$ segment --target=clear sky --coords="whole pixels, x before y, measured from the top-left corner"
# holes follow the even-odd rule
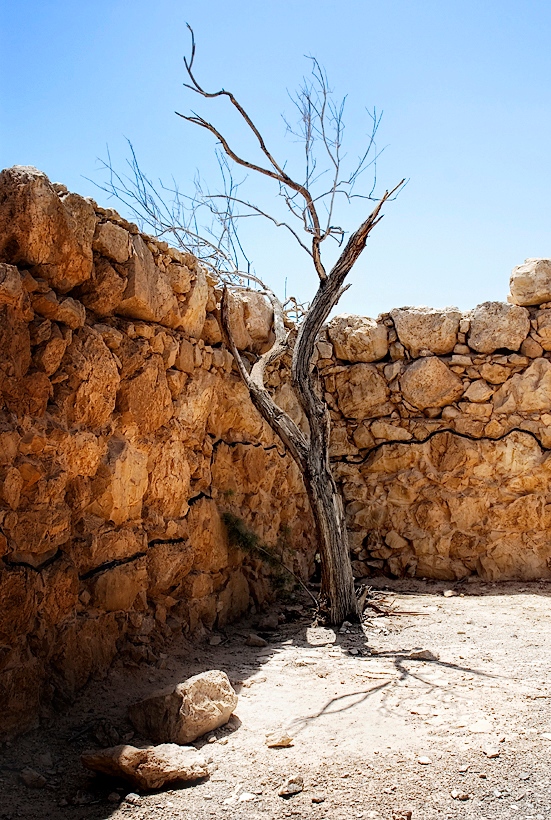
[[[198,168],[208,179],[214,168],[214,139],[175,116],[174,109],[185,112],[198,103],[184,88],[183,55],[189,47],[185,21],[194,27],[198,43],[197,70],[207,87],[232,89],[250,111],[279,157],[292,156],[296,148],[285,138],[281,112],[291,112],[288,96],[308,70],[307,54],[316,56],[325,67],[336,93],[347,96],[349,155],[358,154],[365,134],[364,106],[385,111],[379,134],[379,147],[386,146],[377,169],[382,188],[406,176],[410,182],[376,229],[338,309],[369,315],[403,304],[456,305],[464,309],[486,300],[506,299],[510,269],[528,257],[551,257],[551,4],[545,0],[360,0],[228,1],[170,0],[2,0],[0,15],[0,165],[29,164],[104,205],[118,207],[85,178],[103,180],[97,157],[105,157],[108,144],[115,165],[122,169],[127,155],[125,137],[132,140],[143,168],[152,177],[168,180],[173,175],[185,191]],[[307,299],[315,283],[308,258],[276,229],[258,222],[244,233],[257,271],[281,292],[287,277],[287,290]],[[202,109],[240,145],[248,145],[223,101]],[[340,221],[349,231],[356,227],[362,211],[341,212]],[[249,197],[269,197],[273,193],[250,179]]]

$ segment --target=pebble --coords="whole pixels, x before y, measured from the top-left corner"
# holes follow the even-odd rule
[[[210,735],[212,736],[209,736],[207,741],[209,744],[216,743],[217,739],[218,738],[214,735]]]
[[[432,760],[428,757],[426,756],[422,756],[417,759],[418,764],[423,765],[428,765],[432,764]]]
[[[291,746],[294,744],[294,739],[285,729],[277,729],[277,730],[267,733],[265,743],[270,748],[283,748]]]
[[[469,800],[469,795],[468,793],[459,791],[454,789],[450,793],[452,798],[455,799],[462,801],[466,801]]]
[[[31,768],[25,767],[20,773],[20,780],[29,788],[44,788],[47,782],[45,777]]]
[[[238,802],[249,802],[254,801],[257,799],[255,794],[254,794],[250,792],[244,792],[238,797]]]
[[[279,789],[278,794],[279,796],[284,797],[295,795],[303,791],[304,783],[302,776],[298,775],[295,775],[288,778]]]
[[[499,757],[500,755],[500,750],[496,747],[486,747],[483,751],[486,756],[490,759],[494,759]]]
[[[125,796],[124,801],[125,802],[131,805],[140,805],[141,803],[141,798],[138,794],[131,792]]]
[[[209,641],[209,645],[212,646],[218,646],[222,643],[223,639],[222,636],[218,635],[214,635],[210,637]]]
[[[116,792],[111,792],[107,797],[107,801],[111,803],[118,803],[122,800],[121,799],[120,795]]]
[[[458,593],[457,592],[453,590],[448,589],[443,591],[443,596],[447,598],[457,596]]]
[[[245,645],[253,647],[264,647],[268,646],[268,642],[264,639],[255,633],[251,633],[247,638],[245,642]]]
[[[312,798],[312,803],[316,804],[320,804],[324,802],[325,802],[326,799],[324,795],[314,795]]]

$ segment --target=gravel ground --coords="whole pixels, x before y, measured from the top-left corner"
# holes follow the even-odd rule
[[[0,748],[0,819],[29,818],[36,820],[151,820],[302,817],[328,820],[362,818],[377,820],[450,818],[520,818],[528,820],[551,820],[551,683],[549,677],[551,654],[549,584],[466,584],[455,588],[453,596],[445,597],[443,583],[377,579],[375,603],[409,614],[380,616],[372,609],[364,627],[352,626],[336,632],[311,626],[306,605],[301,615],[281,607],[288,620],[266,635],[270,640],[265,648],[244,646],[254,622],[243,622],[228,629],[218,646],[177,643],[157,667],[123,668],[117,664],[103,681],[94,681],[65,712],[49,718],[42,728]],[[128,704],[162,686],[177,682],[208,668],[225,669],[239,694],[239,704],[231,723],[196,744],[210,760],[210,778],[192,786],[133,796],[123,783],[85,773],[78,757],[85,748],[112,745],[117,736],[138,745],[146,739],[135,736],[124,715]],[[272,750],[264,744],[267,731],[285,727],[294,738],[293,747]],[[287,799],[277,795],[283,781],[296,774],[304,779],[303,791]],[[43,788],[31,788],[21,783],[21,770],[30,766],[47,780]]]

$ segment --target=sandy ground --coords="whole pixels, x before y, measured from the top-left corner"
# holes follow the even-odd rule
[[[550,584],[463,584],[453,597],[444,597],[445,583],[377,581],[373,586],[398,611],[420,613],[369,618],[365,625],[336,631],[312,627],[306,606],[299,620],[284,623],[269,635],[269,646],[260,649],[243,645],[254,623],[245,621],[228,629],[220,646],[176,644],[159,667],[113,668],[105,680],[91,683],[74,704],[40,729],[0,748],[0,819],[63,820],[161,820],[221,818],[364,818],[390,820],[412,813],[413,820],[440,818],[518,818],[551,820],[551,697]],[[225,669],[239,694],[239,704],[231,724],[215,732],[216,742],[197,741],[210,762],[211,777],[193,786],[128,797],[123,783],[86,774],[78,759],[83,749],[97,746],[98,725],[127,737],[132,729],[124,716],[128,704],[158,688],[209,668]],[[272,750],[265,745],[266,731],[284,726],[295,739],[292,747]],[[28,765],[47,778],[46,787],[32,790],[20,782],[20,771]],[[287,799],[277,795],[281,784],[293,774],[304,778],[304,791]]]

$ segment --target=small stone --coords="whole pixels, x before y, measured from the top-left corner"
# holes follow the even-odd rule
[[[320,804],[322,803],[326,800],[325,796],[321,795],[314,795],[312,798],[312,803],[316,804]]]
[[[223,639],[222,636],[218,635],[214,635],[209,638],[209,645],[212,646],[218,646],[222,643]]]
[[[111,792],[107,797],[107,801],[111,803],[118,803],[122,800],[121,799],[120,795],[116,792]]]
[[[25,767],[20,773],[20,780],[29,788],[44,788],[47,782],[45,777],[30,767]]]
[[[131,805],[140,805],[141,803],[141,797],[137,794],[133,792],[129,792],[124,799],[124,803],[125,802]]]
[[[439,659],[439,655],[434,653],[427,649],[421,649],[417,650],[412,650],[409,654],[409,658],[417,660],[438,661]]]
[[[465,801],[469,800],[469,793],[459,791],[455,789],[450,792],[452,798],[455,799],[462,801]]]
[[[498,758],[500,755],[500,750],[496,747],[486,747],[483,751],[486,756],[490,759]]]
[[[266,734],[265,744],[270,748],[284,748],[294,745],[294,739],[285,729],[278,729]]]
[[[457,596],[457,592],[453,590],[448,589],[443,591],[443,596],[447,598]]]
[[[432,760],[428,757],[426,756],[422,756],[417,759],[418,764],[423,765],[428,765],[432,764]]]
[[[267,641],[255,633],[250,633],[245,642],[245,645],[253,647],[265,647],[268,645]]]
[[[255,794],[250,792],[244,792],[238,797],[238,802],[251,802],[256,800],[257,799]]]
[[[208,739],[208,743],[211,744],[216,743],[217,739],[215,735],[211,735]]]
[[[277,794],[282,797],[288,797],[299,793],[303,791],[304,785],[303,777],[299,775],[295,775],[288,778],[280,788]]]

